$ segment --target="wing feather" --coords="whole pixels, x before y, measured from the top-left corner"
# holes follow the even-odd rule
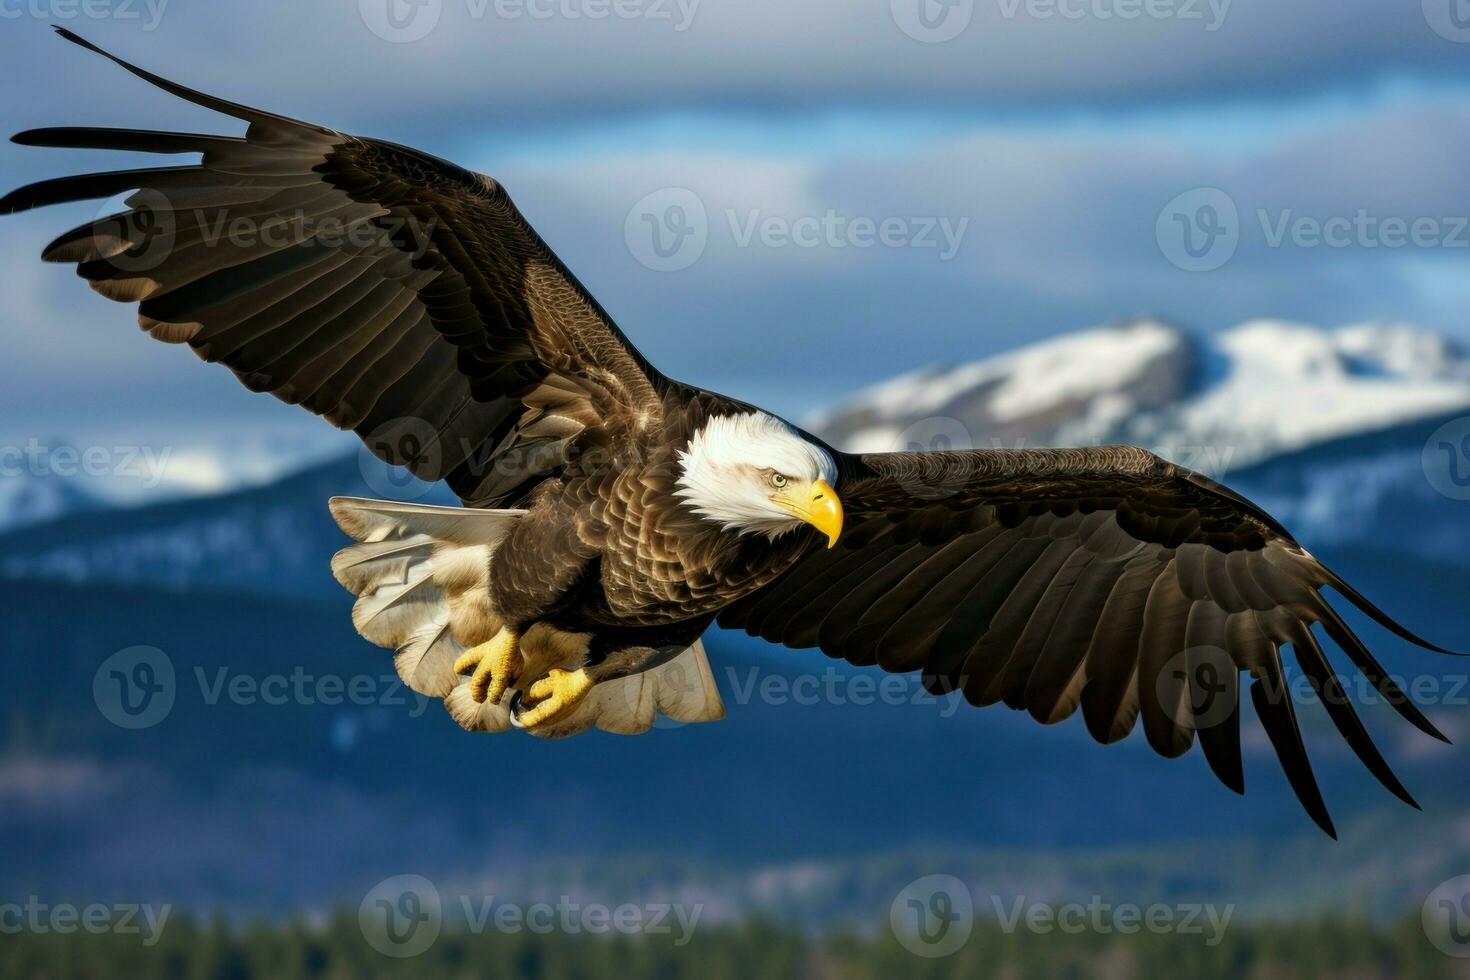
[[[1181,755],[1192,746],[1194,736],[1188,684],[1173,685],[1164,675],[1188,649],[1186,635],[1193,603],[1184,593],[1177,574],[1177,559],[1155,580],[1146,603],[1139,640],[1138,682],[1140,710],[1145,735],[1152,748],[1161,755],[1171,758]]]
[[[1122,561],[1098,559],[1082,571],[1050,633],[1027,682],[1026,701],[1034,718],[1045,724],[1054,724],[1071,715],[1076,708],[1086,676],[1084,668],[1089,645],[1113,588],[1127,568]]]
[[[1289,644],[1344,741],[1390,793],[1412,802],[1357,716],[1311,629],[1317,623],[1401,715],[1431,735],[1443,737],[1406,697],[1321,593],[1329,587],[1399,635],[1416,640],[1299,546],[1280,525],[1236,493],[1130,446],[1086,449],[842,456],[838,486],[849,527],[834,549],[811,549],[784,575],[722,611],[718,622],[791,646],[819,646],[829,655],[897,671],[918,670],[925,688],[938,695],[959,690],[979,706],[1002,701],[1046,723],[1060,722],[1080,709],[1089,733],[1104,744],[1126,737],[1140,717],[1148,745],[1167,758],[1184,754],[1197,740],[1214,774],[1236,793],[1244,790],[1240,727],[1240,677],[1250,675],[1256,712],[1302,805],[1325,832],[1334,831],[1302,741],[1279,649]]]
[[[43,258],[77,263],[79,274],[109,299],[139,303],[139,322],[154,338],[189,345],[206,360],[224,362],[247,387],[298,404],[360,435],[376,455],[428,481],[446,480],[466,504],[496,508],[512,501],[573,455],[578,439],[602,446],[661,416],[666,395],[689,392],[654,371],[529,225],[497,182],[411,148],[353,136],[207,95],[139,69],[64,30],[59,33],[172,95],[249,123],[244,138],[144,130],[71,127],[31,130],[15,137],[22,144],[200,155],[198,164],[66,176],[25,186],[0,199],[0,214],[130,192],[127,211],[70,230],[50,244]],[[550,386],[563,395],[554,413],[522,400]],[[551,448],[547,454],[515,453],[527,444]],[[535,427],[524,439],[516,434],[522,424]]]
[[[1137,685],[1137,651],[1148,597],[1164,566],[1157,556],[1150,554],[1131,560],[1114,586],[1091,640],[1086,657],[1088,680],[1081,693],[1081,704],[1088,729],[1098,742],[1110,743],[1125,737],[1132,730],[1139,708]]]

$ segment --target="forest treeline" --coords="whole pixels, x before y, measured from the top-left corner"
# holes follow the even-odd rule
[[[142,980],[365,980],[404,977],[426,980],[473,978],[656,978],[660,980],[742,980],[749,977],[855,978],[921,980],[948,978],[1187,977],[1196,980],[1215,978],[1470,978],[1470,960],[1450,958],[1429,943],[1416,916],[1392,927],[1376,927],[1359,921],[1330,919],[1288,924],[1233,923],[1216,945],[1208,945],[1197,935],[1004,932],[996,923],[980,922],[961,950],[942,958],[925,958],[907,950],[890,932],[811,934],[768,920],[702,927],[681,946],[668,936],[588,935],[444,931],[426,950],[410,958],[394,958],[375,951],[364,938],[357,915],[344,911],[321,921],[242,925],[177,917],[147,946],[137,935],[21,932],[0,936],[0,977],[16,980],[79,978]]]

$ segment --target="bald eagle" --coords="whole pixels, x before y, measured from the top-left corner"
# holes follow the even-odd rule
[[[465,729],[564,736],[593,727],[630,734],[648,729],[660,712],[682,722],[722,718],[724,709],[699,640],[712,624],[893,672],[917,673],[927,692],[1024,710],[1049,725],[1081,711],[1090,734],[1105,744],[1125,737],[1140,719],[1149,745],[1172,758],[1198,742],[1217,777],[1242,793],[1239,681],[1248,673],[1250,700],[1304,808],[1328,834],[1333,829],[1303,746],[1281,653],[1286,646],[1347,744],[1389,791],[1414,804],[1363,728],[1313,629],[1319,626],[1402,716],[1431,737],[1445,738],[1394,682],[1321,593],[1326,586],[1398,636],[1434,651],[1327,569],[1270,516],[1224,486],[1136,447],[848,455],[755,406],[666,377],[649,364],[531,227],[497,181],[409,147],[354,136],[208,96],[128,64],[62,29],[61,34],[171,94],[248,123],[243,138],[104,128],[43,128],[14,136],[21,144],[199,155],[199,163],[65,177],[25,186],[0,200],[0,214],[130,192],[124,212],[90,221],[47,246],[45,260],[70,263],[104,297],[137,304],[144,331],[229,367],[247,388],[273,394],[358,434],[376,457],[452,488],[462,508],[336,497],[330,510],[354,543],[336,556],[332,571],[358,597],[353,624],[369,641],[396,650],[396,668],[415,691],[441,699]]]

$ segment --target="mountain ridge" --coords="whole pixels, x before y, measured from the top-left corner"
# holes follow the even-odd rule
[[[1470,566],[1470,531],[1463,500],[1448,496],[1427,474],[1421,451],[1440,426],[1470,413],[1470,360],[1444,337],[1402,326],[1356,326],[1332,332],[1257,320],[1208,343],[1160,321],[1140,320],[1068,335],[971,364],[903,375],[814,420],[814,429],[845,449],[949,448],[1135,442],[1236,488],[1274,515],[1308,546],[1380,547]],[[410,480],[360,450],[272,481],[206,497],[175,498],[137,507],[62,512],[51,519],[0,533],[0,578],[162,585],[167,588],[332,597],[341,591],[326,569],[329,556],[347,543],[325,509],[329,496],[350,495],[455,503],[447,489]],[[1317,410],[1297,409],[1266,432],[1283,399],[1302,398],[1303,386],[1318,395],[1323,421],[1301,422]],[[1269,355],[1279,360],[1270,370],[1250,368]]]
[[[1176,460],[1183,451],[1210,446],[1233,467],[1244,467],[1321,443],[1423,419],[1470,411],[1470,358],[1445,336],[1401,324],[1359,324],[1329,331],[1285,321],[1255,320],[1204,338],[1165,321],[1144,318],[1069,333],[980,360],[910,372],[858,392],[842,404],[811,417],[806,424],[828,441],[850,451],[876,452],[943,447],[929,444],[941,436],[957,449],[1124,443],[1146,446]]]

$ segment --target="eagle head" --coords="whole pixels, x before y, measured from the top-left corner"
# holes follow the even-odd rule
[[[791,425],[765,412],[713,416],[692,437],[686,450],[678,454],[682,468],[675,491],[685,504],[702,517],[740,535],[761,533],[772,539],[809,523],[827,536],[829,548],[836,543],[842,527],[842,505],[832,485],[838,475],[831,453],[803,438]]]

